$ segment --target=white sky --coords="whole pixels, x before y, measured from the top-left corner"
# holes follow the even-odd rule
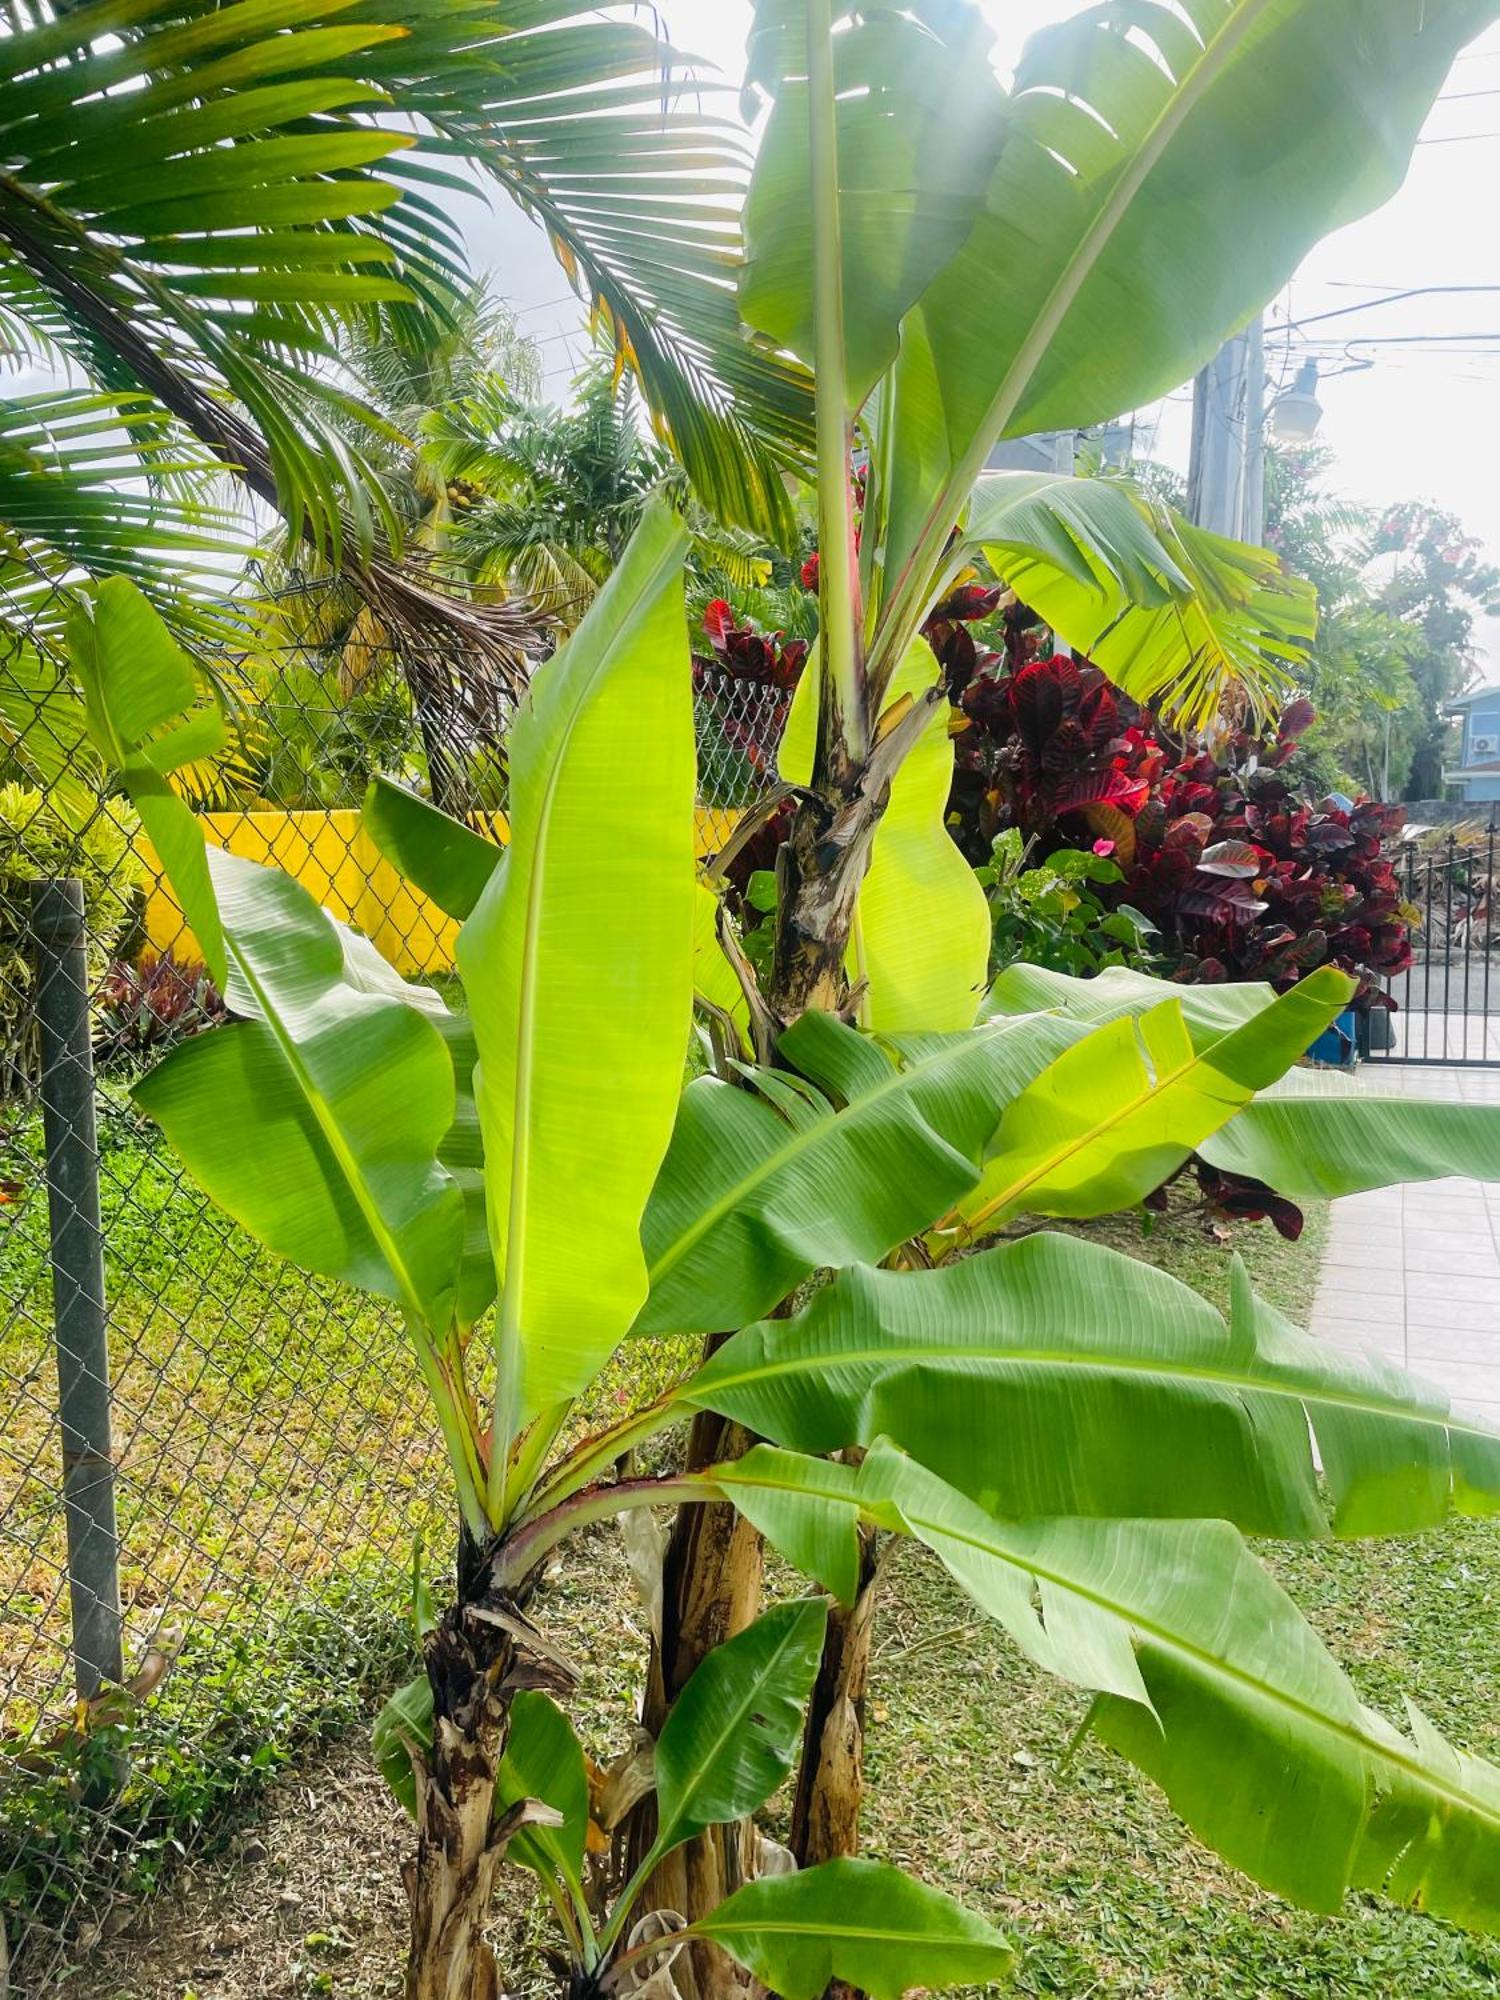
[[[1286,324],[1401,289],[1445,285],[1491,285],[1495,290],[1470,296],[1429,296],[1373,309],[1308,330],[1308,336],[1489,334],[1478,354],[1460,340],[1438,348],[1369,348],[1375,367],[1325,380],[1320,395],[1326,411],[1320,437],[1337,455],[1332,483],[1352,496],[1378,504],[1409,498],[1427,498],[1457,513],[1500,564],[1500,230],[1500,28],[1493,28],[1461,57],[1429,122],[1405,187],[1383,210],[1319,245],[1268,315],[1267,349],[1272,375],[1279,376],[1287,351]],[[507,205],[473,217],[472,250],[542,344],[550,394],[561,396],[586,347],[580,311],[539,231]],[[739,81],[751,0],[661,0],[674,43]],[[997,62],[1006,70],[1033,28],[1077,12],[1083,0],[980,0],[995,29]],[[1185,394],[1141,416],[1142,442],[1171,463],[1186,464],[1188,402]],[[1494,669],[1500,670],[1500,619],[1486,621],[1478,635]]]

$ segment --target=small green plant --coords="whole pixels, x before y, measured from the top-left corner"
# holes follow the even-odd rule
[[[44,1738],[0,1738],[6,1781],[0,1792],[0,1914],[15,1943],[26,1926],[63,1925],[83,1888],[110,1885],[128,1892],[148,1892],[191,1840],[211,1840],[294,1756],[358,1723],[413,1660],[413,1640],[399,1573],[373,1563],[271,1625],[255,1597],[243,1598],[230,1625],[193,1627],[177,1642],[172,1659],[154,1651],[132,1689],[109,1689]]]
[[[100,980],[130,922],[135,896],[143,881],[144,867],[133,845],[141,825],[133,809],[121,799],[102,800],[81,824],[75,824],[48,794],[20,782],[0,783],[0,1101],[27,1081],[34,1071],[31,930],[33,884],[50,878],[75,877],[82,882],[91,983]]]
[[[1027,866],[1034,846],[1014,827],[996,836],[990,863],[975,872],[987,895],[993,921],[992,967],[997,971],[1019,962],[1078,976],[1089,976],[1114,965],[1149,971],[1156,928],[1147,918],[1127,905],[1110,910],[1096,892],[1096,885],[1116,885],[1124,875],[1105,842],[1092,849],[1062,849],[1033,866]]]

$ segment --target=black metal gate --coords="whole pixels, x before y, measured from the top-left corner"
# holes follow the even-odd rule
[[[1441,839],[1410,843],[1400,863],[1403,893],[1414,915],[1412,967],[1386,984],[1396,1008],[1370,1016],[1367,1056],[1372,1061],[1500,1067],[1500,912],[1496,903],[1497,809],[1491,806]]]

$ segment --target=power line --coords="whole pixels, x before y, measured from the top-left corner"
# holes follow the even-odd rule
[[[1356,314],[1381,306],[1417,297],[1500,293],[1500,284],[1454,284],[1412,287],[1391,291],[1381,296],[1341,308],[1333,309],[1286,323],[1286,330],[1290,332],[1335,318]]]
[[[1420,139],[1416,142],[1418,146],[1433,146],[1494,140],[1500,137],[1500,131],[1493,132],[1440,136]]]
[[[1377,336],[1354,336],[1345,341],[1338,336],[1307,343],[1308,349],[1319,348],[1326,352],[1346,352],[1354,348],[1398,346],[1446,346],[1458,351],[1466,344],[1472,344],[1473,352],[1486,354],[1500,351],[1500,340],[1500,331],[1488,332],[1469,331],[1458,333],[1437,333]]]

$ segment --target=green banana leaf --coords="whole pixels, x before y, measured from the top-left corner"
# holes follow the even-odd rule
[[[1236,1274],[1232,1326],[1192,1290],[1143,1262],[1074,1238],[1041,1232],[931,1272],[844,1269],[795,1319],[759,1321],[722,1345],[680,1392],[689,1407],[712,1409],[779,1445],[812,1454],[870,1445],[883,1434],[984,1507],[1016,1519],[1048,1515],[1229,1519],[1248,1532],[1288,1537],[1416,1531],[1456,1514],[1500,1512],[1500,1434],[1452,1414],[1444,1394],[1378,1361],[1352,1358],[1307,1337],[1253,1298],[1243,1272]],[[735,1500],[769,1534],[786,1496],[747,1488]],[[832,1548],[807,1567],[837,1592],[847,1587],[847,1554]],[[724,1479],[753,1480],[754,1464]],[[1333,1516],[1318,1482],[1320,1461]]]
[[[378,1711],[372,1729],[372,1749],[379,1769],[406,1812],[415,1819],[417,1809],[416,1783],[412,1760],[412,1748],[423,1754],[431,1747],[433,1705],[432,1688],[424,1671],[399,1686]]]
[[[907,318],[897,373],[897,477],[888,538],[888,570],[901,571],[917,545],[939,551],[996,437],[1090,424],[1154,399],[1190,377],[1275,291],[1319,238],[1375,208],[1398,189],[1423,122],[1460,47],[1500,13],[1494,0],[1340,0],[1135,0],[1127,7],[1092,7],[1031,37],[1015,73],[1002,149],[977,224]]]
[[[488,1237],[482,1139],[473,1082],[478,1057],[472,1024],[464,1013],[452,1010],[432,987],[406,981],[362,934],[322,912],[337,935],[344,955],[344,980],[361,993],[382,995],[412,1008],[429,1020],[443,1039],[453,1072],[454,1115],[436,1155],[459,1188],[463,1206],[462,1242],[457,1269],[456,1319],[461,1329],[471,1329],[495,1298],[495,1270]]]
[[[224,721],[157,612],[129,580],[112,577],[79,601],[69,621],[70,658],[82,686],[89,733],[107,764],[121,775],[232,1009],[244,1019],[179,1048],[135,1089],[136,1102],[161,1125],[205,1192],[267,1246],[307,1268],[391,1297],[431,1325],[477,1319],[493,1292],[492,1276],[462,1248],[466,1207],[472,1224],[483,1198],[464,1029],[435,994],[402,981],[364,939],[326,915],[306,891],[277,871],[206,846],[197,818],[165,782],[172,771],[222,745]],[[388,1062],[397,1104],[389,1120],[371,1097],[379,1064]]]
[[[880,1033],[947,1032],[972,1027],[982,997],[989,961],[992,922],[983,889],[949,834],[945,818],[953,779],[953,748],[947,732],[948,704],[941,701],[892,780],[888,805],[874,833],[868,870],[860,890],[847,960],[850,981],[865,983],[859,1010],[860,1025]],[[814,647],[794,695],[778,757],[778,769],[788,784],[808,785],[812,777],[821,682],[821,653]],[[918,698],[934,686],[939,671],[930,644],[919,637],[908,650],[888,690],[888,705]]]
[[[746,1884],[690,1927],[689,1935],[713,1940],[784,2000],[815,2000],[836,1980],[877,2000],[899,2000],[906,1991],[954,1985],[985,1987],[1006,1978],[1014,1963],[1013,1949],[1001,1933],[950,1898],[886,1864],[850,1858]]]
[[[438,1156],[456,1120],[455,1072],[442,1033],[362,939],[356,942],[403,994],[400,998],[357,959],[352,979],[345,933],[288,876],[215,848],[205,868],[226,940],[229,1006],[244,1019],[182,1044],[135,1088],[136,1103],[160,1125],[198,1184],[262,1243],[304,1267],[395,1300],[427,1326],[442,1327],[453,1317],[463,1235],[463,1195]]]
[[[856,1517],[847,1508],[845,1468],[821,1458],[758,1443],[736,1460],[712,1468],[704,1477],[720,1495],[732,1501],[740,1513],[798,1569],[825,1587],[845,1606],[852,1606],[858,1591],[859,1553]]]
[[[1223,539],[1156,505],[1125,482],[994,471],[977,483],[966,532],[999,577],[1069,645],[1084,654],[1129,696],[1199,716],[1218,703],[1226,686],[1245,686],[1261,705],[1290,686],[1289,665],[1305,658],[1317,630],[1317,595],[1312,585],[1285,572],[1275,552]],[[1088,530],[1107,508],[1120,523],[1117,544],[1093,544]],[[1032,547],[1051,512],[1060,514],[1046,556],[1039,561]],[[1109,566],[1115,545],[1135,557],[1129,577],[1121,577]],[[1126,516],[1133,514],[1138,532],[1133,547]]]
[[[166,782],[172,772],[190,761],[213,754],[226,740],[225,722],[216,704],[202,702],[195,670],[141,590],[125,577],[110,577],[77,599],[65,625],[68,660],[82,688],[89,736],[108,767],[120,774],[218,986],[224,988],[228,971],[219,913],[208,873],[203,834],[191,810]]]
[[[819,1597],[778,1606],[706,1656],[677,1698],[658,1738],[655,1762],[659,1829],[651,1852],[656,1860],[709,1826],[748,1816],[767,1800],[791,1770],[801,1741],[802,1715],[820,1663],[827,1616],[827,1602]]]
[[[1123,967],[1112,967],[1089,979],[1079,978],[1039,966],[1016,963],[999,972],[980,1010],[983,1020],[1055,1010],[1073,1020],[1098,1025],[1147,1010],[1173,998],[1179,1002],[1195,1047],[1200,1051],[1249,1021],[1275,1002],[1276,992],[1267,982],[1241,982],[1196,986],[1163,980]]]
[[[956,1205],[964,1241],[1020,1212],[1087,1218],[1131,1207],[1176,1172],[1207,1137],[1291,1068],[1346,1005],[1355,984],[1346,974],[1324,967],[1215,1042],[1193,1043],[1179,998],[1098,1027],[1045,1071],[1006,1109],[979,1183]]]
[[[693,954],[695,995],[734,1021],[742,1037],[749,1032],[749,1007],[744,990],[719,941],[718,924],[720,905],[719,898],[701,875],[695,886]]]
[[[1013,470],[992,470],[982,475],[972,488],[963,529],[964,539],[972,552],[984,552],[1002,579],[1015,567],[1041,591],[1113,593],[1117,610],[1151,615],[1185,598],[1193,585],[1156,533],[1156,516],[1141,491],[1128,480]]]
[[[1411,1739],[1364,1706],[1317,1635],[1226,1522],[1059,1519],[1019,1523],[997,1519],[885,1440],[877,1440],[861,1466],[825,1465],[827,1495],[805,1503],[842,1517],[848,1533],[861,1517],[924,1542],[971,1597],[1040,1668],[1096,1693],[1091,1726],[1152,1778],[1201,1839],[1261,1884],[1307,1907],[1336,1913],[1350,1888],[1364,1888],[1477,1929],[1500,1930],[1500,1769],[1456,1750],[1413,1710]]]
[[[501,1810],[526,1799],[536,1799],[562,1815],[561,1826],[527,1826],[512,1839],[507,1858],[531,1870],[546,1883],[561,1881],[577,1905],[583,1905],[585,1852],[589,1812],[588,1779],[582,1747],[568,1719],[549,1697],[538,1691],[524,1689],[516,1694],[510,1708],[509,1727],[497,1777],[497,1805]]]
[[[438,1149],[437,1158],[459,1188],[462,1201],[462,1239],[457,1270],[456,1317],[461,1329],[471,1329],[493,1302],[496,1294],[496,1273],[489,1239],[482,1134],[475,1091],[477,1045],[472,1024],[464,1014],[450,1011],[434,993],[431,1006],[426,1004],[430,989],[406,987],[407,994],[422,996],[416,1002],[432,1021],[447,1048],[452,1071],[455,1102],[453,1119]]]
[[[1296,1201],[1332,1198],[1385,1186],[1458,1176],[1500,1183],[1500,1106],[1367,1095],[1351,1088],[1336,1092],[1275,1095],[1248,1106],[1200,1147],[1205,1158],[1222,1170],[1263,1180]]]
[[[682,1095],[676,1130],[643,1220],[642,1235],[650,1270],[650,1293],[633,1329],[637,1334],[714,1330],[743,1324],[774,1305],[814,1268],[879,1258],[942,1214],[978,1177],[980,1161],[1004,1105],[1082,1031],[1068,1023],[1046,1018],[1008,1022],[958,1035],[877,1041],[814,1011],[802,1017],[781,1040],[780,1053],[790,1071],[747,1070],[748,1089],[700,1076]]]
[[[663,503],[652,508],[576,634],[538,673],[510,732],[511,844],[458,938],[457,956],[477,1040],[491,1239],[500,1286],[496,1331],[498,1434],[505,1437],[584,1388],[626,1332],[647,1294],[640,1219],[671,1134],[691,1019],[696,765],[682,572],[687,530]]]
[[[470,916],[501,859],[503,850],[442,810],[386,777],[375,777],[365,795],[361,822],[379,851],[410,883],[450,916],[462,920]]]
[[[834,105],[835,161],[812,158],[806,0],[758,0],[748,46],[748,84],[773,100],[744,208],[745,256],[739,279],[740,311],[749,325],[811,366],[816,363],[813,226],[814,183],[834,176],[841,256],[842,328],[848,414],[855,413],[896,356],[902,316],[961,245],[975,218],[999,151],[1006,106],[988,57],[990,34],[975,11],[919,0],[903,12],[832,5],[834,33],[826,47]]]
[[[988,974],[992,926],[985,892],[945,824],[954,771],[953,744],[948,732],[948,703],[937,703],[923,732],[901,765],[872,845],[870,864],[859,894],[852,943],[854,977],[868,982],[860,1008],[861,1025],[878,1033],[949,1032],[972,1027]],[[886,697],[890,704],[923,696],[936,680],[936,662],[926,639],[916,639],[893,677]]]

